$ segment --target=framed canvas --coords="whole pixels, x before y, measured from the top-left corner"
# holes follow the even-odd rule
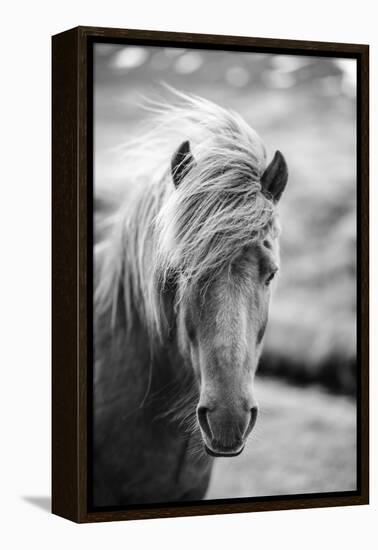
[[[52,189],[53,286],[52,377],[52,512],[77,522],[87,522],[367,504],[369,489],[368,434],[368,111],[369,46],[364,45],[80,27],[52,37],[53,184]]]

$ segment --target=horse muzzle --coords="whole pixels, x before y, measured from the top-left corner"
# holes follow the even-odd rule
[[[211,456],[218,457],[234,457],[239,455],[243,451],[246,440],[253,428],[257,418],[257,407],[253,406],[250,410],[237,413],[221,408],[211,410],[203,406],[199,406],[197,410],[197,416],[206,452]]]

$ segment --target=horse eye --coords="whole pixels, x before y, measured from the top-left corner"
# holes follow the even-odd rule
[[[274,271],[270,273],[270,274],[265,281],[265,285],[268,286],[269,286],[271,282],[274,278],[276,274],[277,270]]]

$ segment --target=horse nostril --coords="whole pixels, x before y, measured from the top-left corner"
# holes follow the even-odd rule
[[[246,437],[249,435],[255,425],[257,418],[258,412],[258,408],[259,407],[255,406],[251,408],[250,413],[251,414],[249,424],[246,431],[245,436]]]
[[[199,406],[197,410],[198,419],[200,426],[205,433],[209,438],[211,438],[213,434],[212,434],[208,419],[208,413],[209,409],[208,408],[203,406]]]

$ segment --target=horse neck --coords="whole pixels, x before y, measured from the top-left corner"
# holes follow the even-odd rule
[[[136,393],[144,395],[160,393],[162,390],[171,388],[187,390],[193,386],[194,376],[191,366],[187,364],[178,347],[174,328],[169,335],[167,331],[160,339],[156,332],[151,331],[149,324],[144,317],[144,312],[140,307],[137,296],[135,296],[128,308],[125,308],[125,299],[122,286],[119,293],[115,320],[112,331],[112,339],[116,348],[117,363],[120,369],[136,380]],[[115,374],[115,380],[120,373]]]

